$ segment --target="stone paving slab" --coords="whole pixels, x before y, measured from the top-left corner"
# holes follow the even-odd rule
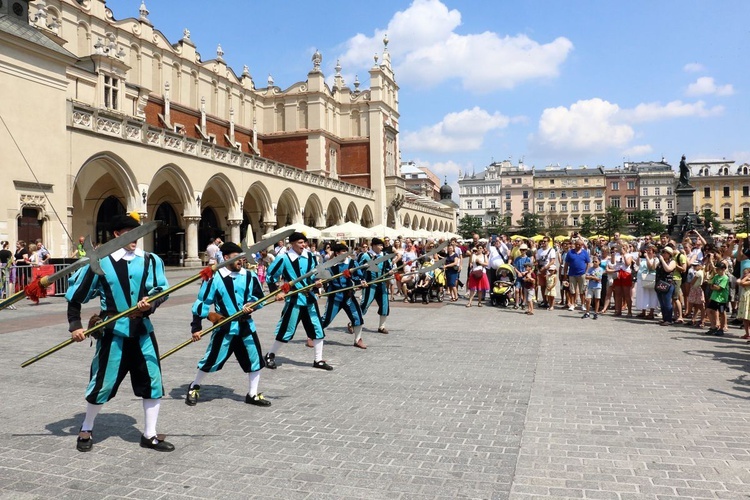
[[[57,297],[35,307],[24,303],[17,311],[0,311],[0,377],[5,381],[0,416],[0,499],[87,498],[184,499],[188,498],[413,499],[441,498],[514,499],[541,498],[650,499],[685,498],[750,498],[750,346],[735,338],[706,338],[687,328],[660,328],[652,322],[604,317],[596,321],[580,319],[580,312],[540,311],[532,318],[512,310],[465,308],[463,302],[425,305],[394,303],[387,336],[365,327],[366,352],[352,347],[343,314],[329,330],[324,355],[335,368],[333,372],[315,370],[301,331],[279,354],[280,369],[262,371],[261,389],[274,404],[266,409],[243,404],[248,380],[234,361],[205,379],[198,406],[186,407],[183,395],[207,344],[189,346],[163,362],[165,396],[158,426],[178,448],[174,453],[160,454],[137,446],[143,422],[141,402],[133,396],[127,380],[96,420],[94,450],[86,455],[75,451],[75,438],[86,405],[83,397],[92,350],[87,341],[67,348],[27,368],[18,367],[22,361],[66,338],[65,302]],[[176,293],[153,318],[162,351],[186,339],[189,333],[190,303],[197,286]],[[254,314],[264,348],[270,346],[281,306],[276,304]],[[184,271],[170,274],[171,282],[187,276]]]

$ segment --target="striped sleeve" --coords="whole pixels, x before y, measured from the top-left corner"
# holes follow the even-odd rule
[[[202,283],[201,288],[195,301],[192,307],[193,318],[191,324],[191,334],[202,330],[202,319],[207,317],[214,302],[216,290],[214,284],[214,280],[216,275],[209,280]]]
[[[287,259],[283,256],[279,256],[271,263],[267,270],[266,281],[268,283],[274,283],[278,281],[282,273],[283,269],[283,264]]]
[[[83,328],[81,321],[81,306],[97,295],[99,286],[99,276],[92,271],[89,266],[85,266],[75,273],[69,279],[69,286],[65,297],[68,302],[67,315],[70,332]]]

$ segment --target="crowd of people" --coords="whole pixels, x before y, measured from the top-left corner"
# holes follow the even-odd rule
[[[28,244],[21,239],[16,242],[15,252],[10,250],[10,243],[6,241],[0,241],[0,300],[6,298],[24,287],[31,281],[34,270],[49,263],[51,255],[44,245],[41,239],[37,239],[32,243]],[[12,304],[9,309],[17,309]]]

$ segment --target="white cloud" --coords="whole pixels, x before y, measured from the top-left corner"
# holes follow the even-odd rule
[[[500,89],[510,89],[529,80],[558,77],[561,65],[574,47],[568,38],[560,37],[544,45],[522,34],[514,36],[504,36],[491,32],[462,35],[454,31],[461,23],[461,14],[457,9],[450,10],[439,0],[414,0],[406,10],[397,12],[390,21],[387,28],[378,30],[370,37],[358,34],[344,43],[345,51],[340,58],[343,66],[370,67],[373,62],[373,54],[383,50],[382,40],[386,32],[390,41],[389,50],[396,65],[395,71],[400,82],[413,82],[422,85],[435,85],[445,80],[460,79],[464,88],[476,92],[487,92]]]
[[[635,145],[623,151],[622,154],[623,156],[634,157],[642,157],[653,152],[653,148],[649,145]]]
[[[699,63],[688,63],[683,67],[683,71],[688,72],[701,72],[706,70],[705,66]]]
[[[691,96],[709,95],[726,96],[734,94],[733,84],[717,85],[713,77],[699,77],[696,81],[688,86],[686,91],[686,95]]]
[[[471,151],[480,149],[487,133],[493,130],[506,128],[511,119],[497,112],[492,114],[478,107],[448,114],[438,123],[413,132],[404,132],[401,141],[401,146],[403,150],[437,152],[441,153]]]
[[[683,103],[682,101],[676,100],[663,105],[657,102],[651,103],[642,103],[630,110],[623,110],[621,118],[625,121],[632,123],[655,121],[664,119],[695,116],[703,118],[720,115],[724,110],[724,106],[715,106],[707,108],[705,102],[699,101],[692,103]]]
[[[619,106],[598,98],[578,101],[567,108],[563,106],[545,109],[540,117],[537,139],[542,145],[560,150],[586,150],[597,151],[613,148],[623,148],[632,140],[635,134],[633,128],[626,124],[618,124],[616,119],[620,110]]]
[[[563,151],[601,151],[614,148],[632,150],[633,155],[646,153],[649,146],[631,146],[631,141],[637,136],[633,124],[682,117],[710,117],[720,115],[725,109],[721,106],[707,107],[703,100],[692,103],[684,103],[678,100],[663,105],[659,103],[642,103],[631,109],[624,109],[615,104],[599,98],[580,100],[567,108],[563,106],[544,109],[539,122],[538,133],[531,139],[543,147]]]

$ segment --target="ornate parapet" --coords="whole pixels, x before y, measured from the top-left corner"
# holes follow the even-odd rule
[[[258,172],[263,174],[316,186],[341,193],[374,200],[374,190],[310,172],[255,155],[245,153],[232,148],[221,147],[206,140],[192,138],[164,129],[148,125],[133,118],[71,102],[72,110],[69,114],[68,128],[82,130],[125,141],[162,149],[168,152],[215,162],[231,167],[235,167]]]

